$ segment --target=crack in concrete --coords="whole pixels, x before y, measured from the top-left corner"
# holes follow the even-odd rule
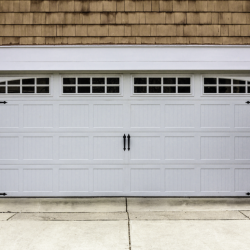
[[[238,211],[247,218],[250,219],[248,216],[241,211]]]
[[[130,219],[128,210],[127,197],[126,199],[126,211],[128,218],[128,230],[129,244],[129,250],[131,250],[131,241],[130,226]]]
[[[16,212],[15,214],[8,218],[7,221],[8,221],[16,215]]]

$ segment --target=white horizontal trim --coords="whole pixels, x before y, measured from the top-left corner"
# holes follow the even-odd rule
[[[250,70],[250,46],[156,46],[129,46],[114,45],[110,46],[4,46],[0,47],[0,71],[81,71],[101,70],[112,71],[158,70],[162,71],[175,70],[190,70],[194,71],[199,70]]]

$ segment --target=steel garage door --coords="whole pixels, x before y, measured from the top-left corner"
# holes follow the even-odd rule
[[[50,91],[42,96],[37,89],[33,93],[31,80],[30,92],[26,94],[24,80],[20,84],[23,93],[12,93],[10,78],[3,78],[0,84],[2,88],[1,102],[7,101],[0,104],[0,192],[12,196],[121,196],[125,195],[156,196],[244,196],[250,189],[250,105],[246,104],[249,81],[244,81],[245,92],[234,93],[234,80],[230,78],[230,86],[225,85],[222,93],[219,82],[204,84],[204,78],[198,75],[181,77],[190,79],[190,84],[178,86],[178,78],[168,86],[164,85],[164,76],[111,76],[119,79],[118,90],[114,88],[108,93],[109,85],[105,82],[102,93],[101,79],[96,86],[92,80],[82,87],[86,90],[80,90],[80,81],[75,76],[76,82],[64,81],[61,75],[50,76]],[[155,79],[150,86],[150,78],[158,78],[159,82]],[[35,88],[39,87],[38,80],[35,80]],[[90,89],[92,93],[81,93]],[[64,78],[74,78],[74,76],[64,76]],[[145,78],[136,82],[135,78]],[[233,92],[227,92],[231,88]]]

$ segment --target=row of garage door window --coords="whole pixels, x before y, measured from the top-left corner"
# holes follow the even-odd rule
[[[135,77],[133,80],[133,88],[134,94],[191,94],[191,78],[185,77]],[[75,78],[63,78],[63,94],[120,94],[120,77],[77,77]],[[46,94],[50,93],[49,84],[49,78],[31,78],[27,79],[18,79],[0,82],[0,94]],[[204,78],[204,94],[224,94],[237,93],[239,94],[250,93],[250,81],[240,80],[229,78]]]

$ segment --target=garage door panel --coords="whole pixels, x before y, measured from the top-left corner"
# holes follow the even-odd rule
[[[193,104],[167,104],[165,105],[164,116],[164,122],[165,128],[194,128],[195,126],[195,105]]]
[[[7,168],[5,169],[0,169],[0,192],[18,192],[19,190],[19,170],[17,169]]]
[[[26,128],[53,128],[53,105],[51,104],[24,104],[23,107],[23,127]]]
[[[124,159],[123,140],[122,134],[120,135],[103,135],[97,136],[97,135],[93,137],[93,159],[98,161],[102,160],[112,160],[123,161]]]
[[[124,192],[124,172],[123,168],[95,168],[93,171],[93,186],[94,192]]]
[[[40,169],[36,168],[34,169],[30,168],[28,169],[23,169],[23,191],[26,192],[53,192],[53,169]]]
[[[124,111],[123,113],[124,108],[122,104],[94,104],[93,107],[93,123],[94,128],[123,128],[124,124],[123,120],[124,118]]]
[[[161,137],[159,136],[138,136],[134,135],[132,136],[131,137],[131,142],[130,149],[131,147],[130,154],[130,160],[133,161],[150,161],[161,160],[162,158],[162,144]]]
[[[161,169],[156,166],[153,168],[135,168],[131,169],[130,174],[130,190],[133,192],[160,192],[161,190]]]
[[[200,139],[201,160],[229,160],[231,155],[231,149],[230,136],[201,136]]]
[[[19,158],[19,137],[17,136],[0,136],[0,160],[18,160]]]
[[[195,144],[195,137],[193,136],[166,136],[165,139],[165,160],[194,160],[195,158],[195,152],[197,148]]]
[[[59,107],[59,127],[62,128],[88,128],[89,126],[89,105],[87,104],[60,104]]]
[[[250,169],[248,168],[238,168],[234,170],[234,180],[235,182],[234,191],[239,192],[249,192],[250,188]]]
[[[201,127],[204,128],[230,128],[231,109],[230,105],[226,104],[202,104],[201,107],[201,114],[200,112],[201,120]]]
[[[232,183],[232,179],[231,172],[229,168],[202,168],[200,172],[201,178],[200,176],[201,192],[229,192],[231,191]]]
[[[0,105],[0,128],[19,128],[19,105],[17,104],[11,104],[7,105]]]
[[[59,192],[89,192],[89,170],[85,168],[74,168],[72,165],[71,168],[65,169],[67,168],[59,169]]]
[[[165,169],[165,192],[195,192],[195,186],[196,182],[195,169],[193,168],[182,168],[177,167],[173,168],[169,168]]]
[[[89,137],[87,136],[59,136],[59,160],[89,160]]]
[[[234,124],[235,128],[250,128],[250,105],[240,104],[236,104],[234,110]]]
[[[53,137],[51,136],[24,136],[23,139],[23,159],[26,160],[53,160]]]
[[[155,104],[132,104],[130,107],[131,128],[160,128],[161,126],[161,105]]]
[[[235,148],[235,159],[238,160],[250,160],[250,136],[235,136],[234,146]]]

